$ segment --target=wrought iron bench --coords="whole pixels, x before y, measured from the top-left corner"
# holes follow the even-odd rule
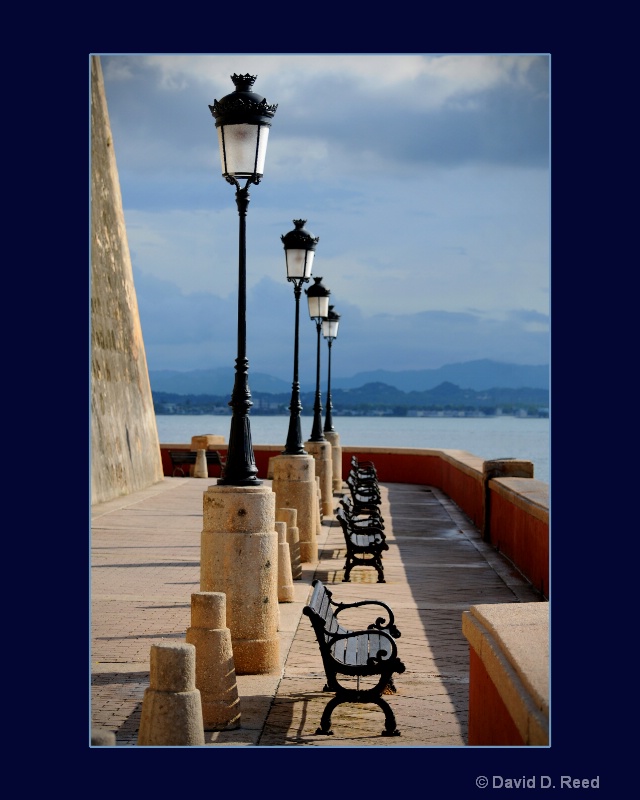
[[[384,519],[380,511],[378,506],[372,506],[366,511],[357,512],[350,496],[343,496],[339,501],[339,505],[342,509],[336,508],[335,513],[341,510],[344,514],[351,525],[355,527],[368,527],[373,526],[384,530]]]
[[[336,707],[344,702],[373,703],[381,708],[385,716],[385,726],[382,736],[400,736],[396,726],[395,716],[389,704],[382,698],[382,694],[396,694],[396,689],[392,677],[394,673],[403,673],[406,668],[398,656],[395,639],[400,637],[400,632],[395,625],[393,613],[389,606],[380,601],[369,600],[350,603],[337,603],[332,600],[332,594],[321,581],[316,579],[312,582],[313,590],[311,598],[303,611],[310,618],[321,654],[327,681],[323,691],[334,691],[335,695],[326,705],[316,734],[332,735],[331,716]],[[386,616],[379,616],[364,630],[351,630],[340,625],[337,616],[345,610],[370,606],[378,607],[377,613],[381,608]],[[340,681],[346,682],[350,680],[351,686],[345,686]],[[361,682],[374,684],[361,687]]]
[[[350,522],[342,509],[338,509],[335,515],[342,528],[346,546],[346,555],[343,582],[350,582],[350,573],[354,566],[365,566],[374,568],[378,574],[378,583],[385,583],[384,572],[382,561],[382,552],[389,549],[384,532],[378,527],[374,525],[356,525]]]
[[[350,472],[356,480],[362,480],[366,482],[373,481],[377,481],[377,472],[374,463],[371,461],[359,461],[355,455],[352,455],[350,461]]]
[[[172,462],[173,474],[174,478],[178,474],[185,475],[183,467],[186,465],[195,465],[197,456],[197,451],[193,450],[189,451],[183,450],[169,450],[169,456]],[[205,450],[207,465],[212,464],[224,468],[224,461],[220,453],[215,450]]]
[[[354,512],[358,514],[363,513],[368,513],[373,509],[377,509],[381,502],[381,498],[377,484],[364,484],[355,480],[350,473],[345,480],[351,496]]]

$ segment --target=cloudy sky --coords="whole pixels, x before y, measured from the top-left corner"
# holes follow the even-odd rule
[[[101,55],[101,60],[149,370],[190,370],[233,366],[236,353],[238,264],[238,217],[233,187],[222,178],[215,125],[208,106],[234,89],[231,73],[256,74],[255,91],[278,106],[272,125],[263,181],[251,189],[247,225],[247,353],[252,370],[292,380],[295,299],[287,279],[281,236],[293,228],[293,219],[307,219],[306,229],[319,238],[313,275],[321,276],[342,323],[332,351],[332,375],[343,377],[367,370],[423,369],[483,358],[526,364],[550,363],[550,305],[550,57],[546,55],[384,55]],[[300,328],[300,380],[310,388],[315,382],[316,331],[302,296]]]

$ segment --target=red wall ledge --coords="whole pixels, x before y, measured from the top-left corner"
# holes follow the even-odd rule
[[[517,566],[535,588],[539,590],[543,597],[548,598],[550,593],[549,582],[549,485],[533,479],[519,478],[498,478],[489,481],[490,509],[488,529],[485,533],[485,539]]]
[[[549,604],[542,602],[475,605],[462,614],[462,631],[470,646],[468,745],[474,746],[549,746],[549,710],[550,692],[549,669]]]
[[[549,598],[549,487],[546,483],[533,479],[533,466],[530,462],[511,459],[487,461],[463,450],[342,446],[342,475],[348,475],[352,456],[374,462],[380,482],[430,485],[440,489],[455,502],[481,532],[484,539],[502,552],[545,599]],[[253,449],[259,478],[267,479],[269,470],[269,460],[283,452],[284,445],[254,445]],[[191,444],[160,444],[164,476],[173,476],[168,450],[192,450]],[[209,445],[226,459],[227,445]],[[209,477],[220,477],[220,467],[209,465]]]

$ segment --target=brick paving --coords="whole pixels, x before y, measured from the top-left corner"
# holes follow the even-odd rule
[[[236,676],[242,724],[237,730],[205,733],[205,746],[410,747],[467,745],[469,646],[461,631],[461,613],[473,604],[538,601],[540,597],[503,556],[484,543],[472,523],[448,497],[433,487],[404,484],[382,485],[382,509],[389,548],[384,554],[385,584],[378,584],[375,569],[354,567],[350,583],[342,583],[345,549],[341,528],[332,515],[323,517],[318,562],[304,565],[302,579],[295,582],[295,602],[280,604],[281,671],[275,675]],[[150,645],[170,641],[183,641],[191,620],[191,593],[199,591],[203,493],[209,484],[205,480],[192,478],[166,478],[154,488],[92,507],[91,560],[91,725],[115,732],[117,746],[136,746],[144,690],[149,686]],[[397,648],[407,671],[394,677],[397,694],[386,697],[395,714],[400,737],[381,737],[385,716],[375,704],[341,704],[332,715],[333,736],[315,735],[323,709],[333,694],[322,692],[325,681],[320,654],[308,617],[302,614],[314,576],[323,579],[339,602],[380,599],[392,607],[401,635]]]

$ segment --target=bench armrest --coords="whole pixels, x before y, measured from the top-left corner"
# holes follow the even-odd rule
[[[371,606],[377,606],[382,608],[387,612],[388,618],[388,623],[384,617],[379,617],[372,623],[368,626],[368,630],[375,629],[384,633],[388,632],[393,638],[400,638],[401,634],[395,625],[395,620],[394,615],[390,607],[382,601],[366,600],[347,604],[345,603],[336,604],[334,612],[336,619],[340,612],[346,609],[351,608]]]

